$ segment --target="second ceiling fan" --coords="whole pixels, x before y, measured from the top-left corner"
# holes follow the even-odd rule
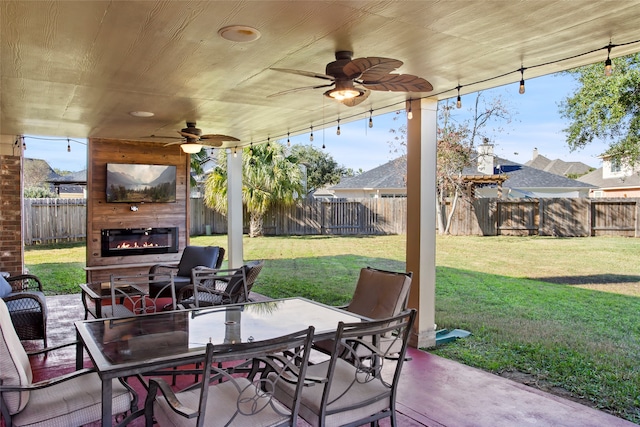
[[[180,144],[183,151],[190,154],[199,152],[203,146],[221,147],[224,142],[237,142],[241,140],[231,136],[218,134],[204,134],[203,136],[201,129],[196,127],[196,122],[186,122],[186,127],[177,132],[187,141],[183,140],[169,143],[164,145],[169,145]]]
[[[335,53],[336,60],[326,65],[325,74],[293,69],[271,68],[272,70],[322,79],[329,82],[325,84],[296,88],[283,91],[270,95],[269,97],[277,96],[309,89],[332,88],[324,92],[325,96],[335,99],[347,106],[354,106],[359,104],[367,98],[372,91],[413,92],[428,92],[433,90],[432,85],[426,80],[420,77],[408,74],[392,74],[392,72],[404,64],[401,60],[379,57],[368,57],[352,59],[353,52],[349,51],[339,51]]]

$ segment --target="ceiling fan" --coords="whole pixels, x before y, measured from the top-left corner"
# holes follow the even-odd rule
[[[334,87],[324,92],[325,96],[335,99],[347,106],[355,106],[364,101],[372,91],[415,92],[428,92],[433,90],[432,85],[422,77],[406,74],[392,74],[391,72],[403,65],[402,61],[390,58],[376,57],[368,57],[352,59],[353,52],[349,51],[339,51],[335,53],[336,60],[328,64],[324,74],[292,69],[272,68],[272,70],[322,79],[331,82],[326,84],[290,89],[273,94],[268,97],[278,96],[304,90]]]
[[[165,146],[177,144],[181,144],[181,149],[188,154],[197,153],[201,150],[203,146],[207,146],[218,147],[222,146],[223,142],[236,142],[241,140],[231,136],[216,134],[202,134],[202,130],[196,127],[196,122],[192,122],[186,121],[186,127],[179,131],[178,132],[184,139],[166,144]]]

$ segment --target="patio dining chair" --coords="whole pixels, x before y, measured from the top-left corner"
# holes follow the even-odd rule
[[[5,278],[0,276],[0,293],[7,306],[16,331],[21,340],[43,340],[45,349],[47,346],[47,336],[46,332],[47,320],[47,307],[46,300],[43,290],[42,282],[37,276],[29,274],[22,274]]]
[[[202,380],[183,391],[175,393],[162,378],[151,378],[145,405],[146,426],[151,427],[155,420],[159,426],[297,426],[299,398],[305,383],[297,379],[305,377],[314,329],[311,325],[308,329],[268,340],[231,344],[214,345],[210,342],[206,346],[206,354],[203,360]],[[288,407],[274,399],[273,392],[278,384],[284,382],[291,385],[291,399]]]
[[[381,419],[389,417],[392,426],[397,426],[396,413],[396,399],[399,380],[406,353],[409,336],[416,316],[416,311],[412,309],[386,319],[346,324],[341,321],[332,342],[334,346],[329,359],[316,364],[310,364],[306,372],[306,381],[318,383],[314,386],[303,387],[299,403],[300,416],[312,426],[358,426],[368,423],[375,424]],[[276,398],[293,409],[298,403],[293,400],[296,392],[295,385],[281,381],[274,384]],[[380,346],[382,336],[392,336],[399,346]],[[390,351],[392,347],[398,347],[400,351]],[[365,347],[368,353],[365,357],[362,351]],[[342,357],[346,354],[352,357]]]
[[[101,419],[102,383],[97,373],[89,369],[83,369],[62,376],[33,383],[33,375],[29,359],[30,354],[40,354],[55,350],[63,346],[52,347],[29,354],[26,353],[13,326],[7,306],[4,301],[0,301],[0,411],[6,427],[18,426],[73,426],[84,425]],[[119,380],[113,380],[113,415],[123,415],[134,408],[137,403],[137,396]]]

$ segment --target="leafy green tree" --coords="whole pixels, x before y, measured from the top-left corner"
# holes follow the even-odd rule
[[[566,131],[567,135],[567,143],[574,150],[584,147],[596,140],[605,141],[610,145],[604,154],[615,160],[633,165],[640,161],[640,52],[632,55],[612,59],[613,71],[612,76],[605,76],[602,63],[598,63],[564,72],[573,76],[579,83],[578,89],[560,104],[560,114],[571,121]]]
[[[342,176],[349,176],[349,170],[336,162],[331,155],[318,149],[311,145],[306,145],[296,144],[291,147],[291,155],[295,156],[300,164],[305,164],[307,171],[307,191],[311,192],[326,185],[333,185],[339,183]]]
[[[268,209],[277,202],[287,205],[293,204],[303,196],[302,173],[295,157],[285,155],[284,148],[280,143],[272,143],[243,148],[242,181],[242,194],[243,202],[250,216],[250,224],[249,237],[263,236],[263,218]],[[227,213],[227,155],[225,150],[220,150],[217,167],[208,177],[205,184],[204,202],[209,207],[223,213]]]

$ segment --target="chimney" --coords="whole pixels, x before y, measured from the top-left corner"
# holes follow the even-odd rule
[[[488,143],[489,139],[485,138],[482,145],[478,145],[478,149],[477,170],[481,173],[487,175],[494,175],[494,154],[493,150],[494,146]]]
[[[537,158],[538,154],[538,149],[536,148],[533,149],[532,160],[535,160]]]

